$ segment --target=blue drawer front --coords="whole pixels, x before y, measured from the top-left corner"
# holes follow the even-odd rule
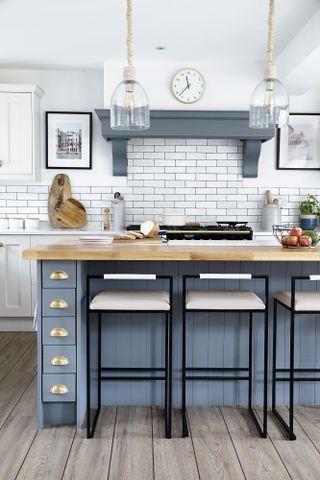
[[[76,400],[76,374],[42,374],[42,392],[43,402],[72,402]],[[56,388],[60,390],[64,388],[68,389],[67,393],[62,394],[52,393],[51,390]]]
[[[76,288],[76,262],[72,261],[44,261],[42,268],[42,284],[43,288]]]
[[[57,316],[62,317],[71,316],[75,316],[75,289],[54,289],[42,289],[42,316]]]
[[[42,322],[42,341],[43,345],[55,345],[59,346],[66,345],[76,345],[75,322],[75,317],[43,317]]]
[[[43,373],[76,373],[76,346],[43,346]],[[58,365],[62,362],[66,364]]]

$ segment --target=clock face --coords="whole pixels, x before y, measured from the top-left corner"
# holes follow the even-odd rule
[[[187,103],[194,103],[198,101],[202,96],[204,91],[205,84],[204,80],[202,76],[197,70],[190,68],[186,68],[177,72],[174,76],[172,82],[172,91],[174,95],[180,102]]]

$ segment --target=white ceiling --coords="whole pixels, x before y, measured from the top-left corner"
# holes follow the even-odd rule
[[[125,0],[0,0],[0,68],[103,68],[103,60],[112,61],[125,61]],[[186,60],[201,61],[241,60],[256,61],[264,61],[266,57],[266,47],[268,0],[134,0],[134,56],[137,61],[182,61]],[[276,0],[276,54],[280,53],[320,8],[320,0]],[[155,46],[163,45],[168,48],[163,51],[156,51]]]

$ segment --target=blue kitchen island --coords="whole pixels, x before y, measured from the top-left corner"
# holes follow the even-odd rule
[[[89,245],[67,241],[58,244],[41,246],[24,251],[23,256],[26,260],[36,260],[38,271],[38,302],[37,309],[38,351],[38,427],[53,424],[83,424],[86,407],[86,275],[102,275],[106,273],[154,273],[160,275],[173,275],[173,404],[178,407],[181,402],[181,366],[182,278],[184,274],[209,273],[246,273],[270,275],[270,304],[274,293],[279,290],[290,290],[291,275],[320,274],[320,248],[290,250],[275,246],[176,246],[165,244],[138,245],[134,244]],[[164,363],[163,339],[164,331],[159,313],[119,313],[109,314],[103,319],[102,342],[102,363],[109,368],[154,366]],[[200,365],[228,367],[245,365],[248,360],[248,314],[199,312],[195,316],[188,314],[187,332],[188,344],[188,364],[191,368]],[[106,405],[163,405],[163,384],[159,382],[137,381],[103,382],[102,403]],[[247,405],[247,384],[236,381],[225,382],[201,380],[188,383],[188,405]],[[296,367],[320,368],[320,353],[316,348],[320,341],[320,327],[316,315],[296,316]],[[260,332],[264,325],[257,313],[254,325],[254,403],[260,405],[262,398],[263,337]],[[193,288],[231,289],[252,289],[263,297],[263,286],[259,281],[245,280],[235,280],[201,280],[201,287],[195,279]],[[289,327],[287,313],[280,311],[278,328],[278,358],[283,367],[288,367],[289,355]],[[312,405],[320,403],[320,382],[296,383],[295,403]],[[93,295],[100,290],[119,288],[119,283],[101,280],[93,283]],[[288,388],[284,382],[278,385],[278,403],[288,403]],[[91,337],[92,365],[95,365],[97,338],[93,331]],[[136,289],[135,281],[126,281],[120,288]],[[139,289],[155,288],[146,282],[139,282]],[[95,381],[91,390],[95,397]],[[317,288],[317,282],[312,282],[312,288]],[[157,288],[163,288],[160,281]]]

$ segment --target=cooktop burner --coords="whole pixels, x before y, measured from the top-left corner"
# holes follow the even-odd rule
[[[196,223],[192,223],[182,226],[160,225],[160,234],[163,234],[169,240],[177,240],[181,239],[186,240],[208,239],[217,240],[252,240],[253,236],[253,231],[251,227],[247,226],[247,222],[225,221],[219,221],[214,225],[201,225]],[[126,230],[139,230],[141,226],[137,225],[129,225]]]

